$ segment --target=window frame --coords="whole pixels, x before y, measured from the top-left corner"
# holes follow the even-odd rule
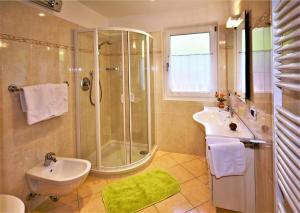
[[[208,25],[199,25],[195,26],[183,27],[169,28],[165,29],[165,51],[163,69],[163,74],[164,84],[163,88],[164,90],[164,99],[175,100],[197,100],[214,98],[215,91],[218,91],[218,59],[217,38],[218,34],[217,33],[217,24],[210,24]],[[174,92],[170,91],[168,81],[168,72],[170,49],[170,36],[183,35],[192,34],[196,34],[198,33],[210,33],[210,49],[212,56],[211,66],[212,74],[212,78],[213,88],[211,92]]]

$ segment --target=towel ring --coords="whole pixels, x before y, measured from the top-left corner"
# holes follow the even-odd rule
[[[13,93],[16,92],[23,91],[23,89],[18,87],[16,84],[10,84],[8,87],[8,91]],[[64,81],[63,83],[67,84],[68,88],[69,86],[69,82],[68,81]]]

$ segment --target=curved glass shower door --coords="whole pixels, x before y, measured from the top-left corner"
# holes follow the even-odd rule
[[[91,161],[93,170],[101,172],[117,172],[127,170],[143,164],[150,158],[151,151],[153,143],[150,142],[152,136],[154,140],[154,135],[149,133],[152,125],[150,120],[153,116],[150,111],[152,96],[150,98],[150,64],[149,35],[144,32],[135,30],[110,28],[106,30],[97,29],[82,31],[77,31],[75,35],[76,46],[75,50],[76,58],[76,68],[81,71],[76,74],[77,84],[76,90],[77,122],[77,128],[78,132],[77,137],[78,156]],[[89,80],[89,86],[85,85]]]
[[[128,130],[123,127],[129,125],[125,116],[128,102],[125,97],[126,96],[125,92],[128,87],[124,82],[126,76],[123,46],[126,39],[127,41],[127,34],[119,31],[102,31],[98,33],[99,59],[100,62],[99,67],[99,77],[101,85],[102,95],[102,99],[100,103],[100,131],[101,153],[101,167],[113,167],[125,165],[128,163],[127,156],[128,156],[126,147],[125,138],[128,137]]]
[[[101,166],[106,167],[113,167],[125,165],[135,162],[141,159],[148,153],[147,96],[147,77],[146,36],[138,33],[114,31],[101,31],[98,36],[100,69],[100,80],[102,92],[102,99],[100,105],[101,157]]]
[[[147,99],[147,85],[147,55],[146,36],[142,34],[133,32],[129,32],[128,35],[129,46],[128,44],[129,54],[128,58],[130,62],[128,67],[129,71],[129,88],[130,98],[129,96],[130,103],[129,107],[130,125],[130,135],[131,145],[129,150],[130,158],[130,163],[136,162],[144,157],[149,152],[148,147],[148,122]]]

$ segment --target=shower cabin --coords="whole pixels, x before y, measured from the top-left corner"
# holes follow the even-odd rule
[[[96,28],[98,29],[80,30],[74,31],[75,51],[75,70],[76,89],[77,157],[89,160],[92,164],[92,171],[98,173],[119,173],[134,169],[141,166],[150,160],[156,148],[154,132],[155,124],[154,120],[153,73],[151,69],[153,62],[153,43],[151,35],[142,31],[124,28]]]

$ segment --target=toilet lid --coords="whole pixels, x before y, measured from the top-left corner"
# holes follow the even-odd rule
[[[0,212],[3,213],[24,213],[25,211],[25,206],[23,202],[18,198],[14,196],[10,195],[2,194],[0,194]]]

